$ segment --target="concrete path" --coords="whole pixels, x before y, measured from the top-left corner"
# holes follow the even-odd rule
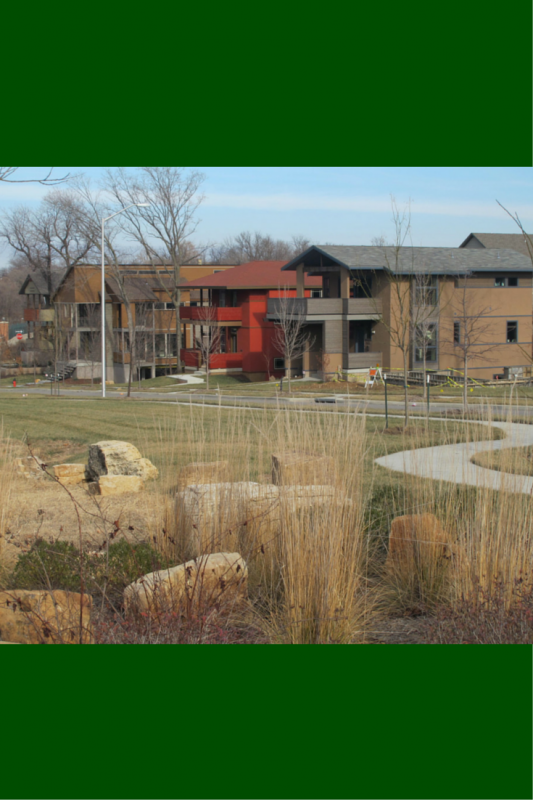
[[[403,451],[376,459],[375,463],[388,469],[422,477],[512,492],[533,493],[533,477],[508,473],[484,468],[473,464],[471,459],[475,454],[492,450],[533,445],[533,426],[525,424],[493,422],[492,426],[500,428],[505,432],[506,438],[502,439],[440,446]]]

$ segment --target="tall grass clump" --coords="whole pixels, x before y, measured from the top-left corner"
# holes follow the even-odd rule
[[[248,564],[251,611],[275,642],[346,642],[361,639],[369,614],[367,579],[369,541],[365,534],[365,505],[367,492],[363,465],[369,444],[364,415],[325,413],[300,413],[292,410],[177,406],[175,422],[160,429],[160,456],[155,459],[162,473],[154,494],[153,541],[175,564],[211,551],[239,552]],[[225,481],[214,486],[190,487],[179,493],[178,478],[180,468],[193,462],[227,462]],[[283,462],[287,458],[318,459],[317,476],[310,482],[309,473],[295,468],[287,481],[273,475],[273,455]]]

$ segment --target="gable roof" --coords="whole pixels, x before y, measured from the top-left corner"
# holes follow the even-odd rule
[[[390,270],[398,274],[463,274],[471,272],[531,272],[533,268],[531,260],[526,256],[512,249],[482,249],[427,247],[402,247],[398,255],[397,265],[395,247],[325,245],[312,247],[286,264],[282,270],[295,270],[297,265],[303,262],[306,269],[320,271],[321,266],[328,267],[339,265],[351,270]]]
[[[37,293],[43,295],[49,295],[48,285],[44,276],[40,273],[35,272],[28,274],[19,291],[19,294],[33,294]],[[67,272],[66,268],[61,270],[55,270],[52,274],[52,294],[56,291]],[[26,292],[26,289],[32,284],[37,291],[35,292]]]
[[[296,287],[296,278],[295,274],[284,272],[285,261],[253,261],[232,268],[228,270],[185,283],[183,289],[196,288],[261,289],[275,289],[279,286]],[[309,287],[319,287],[323,284],[321,278],[306,276],[305,285]]]
[[[512,249],[525,255],[529,256],[526,240],[523,233],[515,234],[470,233],[460,246],[460,248],[465,248],[469,241],[476,238],[484,248],[493,249]]]

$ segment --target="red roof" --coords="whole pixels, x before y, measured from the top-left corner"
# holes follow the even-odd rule
[[[296,287],[296,271],[282,272],[282,268],[288,261],[253,261],[180,285],[180,289],[185,290],[195,288],[214,288],[253,289],[262,288],[275,289],[279,287]],[[321,277],[305,275],[305,287],[322,287]]]

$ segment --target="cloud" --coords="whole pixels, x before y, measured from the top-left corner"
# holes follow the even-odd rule
[[[212,193],[206,197],[204,204],[211,207],[279,211],[325,211],[391,213],[391,202],[389,196],[368,197],[361,196],[351,197],[335,197],[319,195],[276,194],[264,195]],[[497,205],[496,200],[484,202],[474,201],[413,201],[411,207],[413,215],[421,214],[460,217],[484,217],[505,218],[505,212]],[[510,208],[511,212],[517,211],[523,220],[533,220],[533,204]],[[400,208],[403,205],[399,199]]]

